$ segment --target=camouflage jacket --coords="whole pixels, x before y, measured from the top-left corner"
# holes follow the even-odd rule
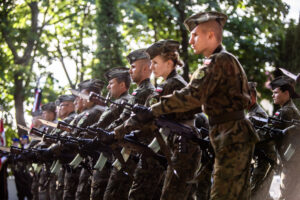
[[[291,124],[285,123],[281,123],[279,124],[275,124],[275,127],[280,129],[284,129],[288,128],[288,132],[287,130],[285,137],[284,135],[282,139],[276,141],[276,144],[280,157],[283,161],[296,162],[300,163],[300,149],[299,151],[300,145],[300,136],[299,134],[300,130],[299,126],[291,126]],[[285,120],[290,121],[294,119],[295,120],[300,120],[300,113],[296,106],[295,105],[292,100],[290,100],[284,104],[279,110],[275,112],[274,117],[276,118]]]
[[[62,121],[69,124],[70,122],[71,124],[71,121],[75,118],[76,114],[77,113],[73,112],[71,113],[64,119]],[[62,132],[63,134],[63,130],[59,129],[55,128],[57,129],[53,129],[50,134],[53,135],[60,135]]]
[[[93,107],[82,112],[78,117],[80,118],[77,123],[76,126],[82,128],[86,128],[86,127],[91,125],[97,122],[102,114],[103,112],[102,107],[98,106],[99,105],[94,105]],[[79,130],[75,130],[72,134],[74,136],[78,137],[80,132]]]
[[[107,127],[115,120],[118,119],[123,111],[124,107],[117,106],[113,104],[111,104],[110,107],[105,110],[101,116],[98,122],[95,124],[93,126],[105,129]],[[116,103],[120,103],[125,100],[126,101],[128,101],[131,97],[132,96],[127,93],[129,92],[125,92],[116,100],[115,101]]]
[[[137,88],[137,89],[133,91],[132,96],[129,100],[128,103],[133,104],[131,105],[138,104],[144,105],[146,101],[152,93],[153,93],[155,89],[151,82],[150,81],[149,77],[148,79],[143,80]],[[108,130],[112,130],[118,126],[122,124],[130,117],[131,113],[131,112],[129,109],[125,108],[120,116],[120,118],[114,121],[108,128]]]
[[[247,77],[243,69],[237,59],[232,55],[224,50],[222,46],[218,46],[212,55],[204,61],[204,65],[198,68],[193,75],[189,84],[181,90],[173,92],[173,94],[162,97],[160,102],[152,106],[153,115],[158,116],[164,114],[178,112],[178,113],[198,109],[203,105],[204,107],[204,112],[210,117],[216,117],[236,111],[242,111],[248,106],[250,99]],[[251,124],[248,120],[234,120],[212,126],[210,134],[211,140],[216,146],[220,147],[236,143],[252,142],[254,143],[258,141],[258,137]],[[234,134],[229,133],[238,132]]]

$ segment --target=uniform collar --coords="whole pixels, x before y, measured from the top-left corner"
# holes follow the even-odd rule
[[[224,51],[224,47],[220,44],[214,51],[213,54],[219,53],[223,51]]]
[[[175,69],[172,71],[171,72],[167,77],[167,79],[171,78],[176,76],[177,74],[176,70]]]
[[[291,106],[294,104],[292,100],[293,99],[289,99],[282,107]]]
[[[120,95],[119,98],[119,99],[123,97],[128,95],[128,91],[126,91]]]
[[[142,88],[150,83],[150,78],[148,78],[144,79],[139,85],[138,88]]]
[[[258,106],[258,104],[256,103],[254,104],[250,107],[249,112],[254,111]]]

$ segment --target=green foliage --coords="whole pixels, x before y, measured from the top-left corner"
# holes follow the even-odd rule
[[[299,74],[300,58],[299,50],[300,46],[300,20],[297,25],[293,19],[285,29],[284,29],[283,33],[279,39],[278,37],[277,47],[278,51],[277,52],[277,58],[275,64],[276,67],[282,67],[295,74]],[[276,76],[282,75],[281,71],[277,70],[276,70],[274,74]],[[296,90],[299,94],[300,89],[300,85],[297,85]],[[300,105],[300,101],[296,99],[295,103],[296,103],[299,108]]]
[[[118,0],[96,0],[97,12],[95,21],[97,33],[97,51],[95,56],[99,61],[93,69],[93,77],[104,79],[103,74],[107,69],[115,67],[124,67],[124,59],[122,55],[123,45],[122,37],[119,33],[120,25],[120,15],[118,7]]]
[[[236,55],[245,69],[248,76],[249,80],[258,82],[260,91],[263,98],[270,98],[268,89],[263,87],[266,80],[265,69],[266,65],[273,65],[276,57],[276,39],[282,35],[284,27],[283,18],[288,12],[288,6],[280,0],[229,1],[212,1],[208,0],[188,1],[181,1],[171,0],[167,1],[159,0],[144,0],[140,1],[132,0],[128,0],[120,3],[123,22],[123,34],[128,44],[136,43],[143,47],[147,46],[156,41],[162,39],[174,39],[181,42],[181,55],[184,61],[192,72],[196,69],[199,64],[199,56],[194,55],[191,48],[187,44],[188,38],[185,38],[186,31],[183,26],[183,20],[195,12],[210,10],[220,11],[227,14],[229,18],[224,28],[224,35],[223,42],[226,49]]]

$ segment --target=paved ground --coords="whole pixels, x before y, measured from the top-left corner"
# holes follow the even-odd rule
[[[15,183],[13,175],[12,177],[11,175],[8,179],[8,186],[9,200],[18,200],[17,195]]]
[[[280,179],[279,176],[274,176],[274,178],[271,187],[270,193],[274,200],[278,200],[280,194],[279,187],[280,183]],[[9,200],[18,200],[17,197],[15,184],[14,179],[14,177],[9,177],[8,182],[9,196]]]

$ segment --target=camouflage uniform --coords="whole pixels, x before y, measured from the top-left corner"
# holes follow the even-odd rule
[[[93,172],[92,180],[91,195],[90,199],[103,199],[104,194],[110,174],[111,170],[111,166],[112,156],[107,153],[103,152],[105,157],[109,160],[101,171],[95,170]],[[96,127],[105,128],[109,131],[108,126],[112,125],[114,120],[118,119],[123,111],[124,107],[118,106],[111,104],[110,108],[105,111],[97,123],[92,126]],[[130,84],[130,76],[127,68],[118,68],[118,67],[110,70],[106,73],[105,74],[107,81],[109,81],[115,78],[118,82],[122,82],[126,84]],[[121,94],[119,98],[115,101],[120,104],[123,100],[127,101],[130,97],[130,95],[126,92],[122,94]]]
[[[299,152],[300,145],[299,128],[295,126],[294,130],[288,131],[281,141],[277,145],[278,151],[282,162],[281,181],[281,185],[280,187],[281,191],[281,195],[280,199],[289,200],[296,200],[300,198],[300,194],[299,190],[298,190],[300,186],[299,182],[300,178],[298,174],[299,174],[300,162],[300,150]],[[295,105],[292,100],[290,100],[275,113],[275,117],[285,120],[300,120],[300,113]],[[291,149],[295,149],[295,152],[290,159],[287,160],[285,153],[289,151],[287,150],[290,144]],[[287,127],[290,125],[284,125],[284,124],[277,127],[282,129]]]
[[[287,122],[281,123],[276,123],[272,126],[279,129],[285,129],[284,132],[285,134],[281,137],[279,139],[275,140],[277,149],[281,163],[281,186],[280,184],[281,194],[280,199],[285,200],[293,200],[300,199],[300,193],[298,189],[300,186],[299,182],[300,178],[298,174],[299,174],[300,161],[300,153],[299,149],[300,147],[299,126],[292,125]],[[300,95],[295,92],[295,81],[285,76],[280,76],[273,80],[270,84],[273,90],[279,88],[280,91],[284,92],[288,91],[290,97],[288,101],[283,104],[279,110],[275,113],[273,117],[282,120],[290,121],[295,120],[300,120],[300,113],[295,105],[292,100],[294,98],[300,98]]]
[[[190,193],[189,199],[205,200],[209,200],[210,196],[210,191],[212,183],[211,178],[212,178],[213,164],[212,162],[207,159],[203,153],[201,156],[201,163],[199,168],[196,173],[197,174],[195,180],[197,181],[193,186]],[[206,128],[208,131],[209,129],[208,119],[203,112],[196,114],[195,125],[195,127],[199,129],[202,128]],[[199,135],[202,138],[208,138],[208,136],[203,133]]]
[[[89,193],[90,189],[86,194],[86,190],[82,189],[86,185],[88,185],[89,174],[87,177],[85,169],[79,167],[74,169],[68,166],[66,168],[64,180],[64,190],[63,199],[70,199],[74,200],[76,198],[81,198],[88,199],[90,194]],[[84,128],[93,124],[97,122],[102,113],[102,107],[95,105],[94,106],[85,110],[81,113],[77,115],[71,123],[73,125],[79,127]],[[103,82],[99,80],[95,79],[91,79],[81,82],[78,86],[80,91],[85,90],[92,91],[99,94],[103,87]],[[69,135],[76,137],[80,137],[80,130],[76,129]],[[73,153],[74,153],[74,149],[69,147],[63,149]],[[84,172],[80,173],[82,169]],[[62,133],[65,134],[70,134],[68,133]],[[80,178],[81,175],[81,180]]]
[[[210,130],[210,140],[215,152],[215,159],[213,179],[214,180],[211,192],[211,199],[250,199],[250,164],[254,148],[254,144],[259,140],[250,122],[244,116],[244,109],[249,105],[249,90],[246,76],[243,69],[236,58],[224,50],[222,46],[218,46],[211,56],[205,61],[204,66],[198,68],[193,75],[191,81],[188,86],[179,91],[175,91],[172,95],[162,97],[160,102],[152,106],[152,111],[155,117],[168,113],[177,113],[184,112],[198,108],[204,105],[204,112],[209,116]]]
[[[136,162],[133,155],[132,154],[126,163],[126,171],[129,173],[125,174],[122,170],[122,169],[119,171],[115,168],[112,170],[106,190],[103,198],[108,200],[111,199],[128,199],[128,194],[130,187],[132,183],[132,177],[131,177],[127,174],[134,174],[133,173],[136,167]],[[144,105],[148,97],[153,93],[154,89],[155,89],[153,85],[151,84],[150,79],[147,78],[140,83],[136,90],[132,93],[132,97],[129,101],[130,104],[139,104]],[[131,111],[125,108],[119,119],[114,122],[113,126],[108,127],[110,128],[115,128],[116,126],[121,124],[130,117]]]
[[[90,199],[92,200],[96,200],[103,199],[103,197],[111,171],[111,166],[108,162],[101,171],[97,170],[93,170],[92,180],[91,187],[91,194]],[[105,111],[104,111],[99,120],[98,123],[94,124],[93,126],[105,129],[107,127],[115,120],[118,119],[123,110],[123,107],[119,107],[113,104],[111,104],[109,108]],[[116,103],[120,103],[123,101],[127,101],[130,97],[130,95],[126,92],[119,97],[119,99],[115,100]],[[106,155],[109,159],[111,162],[111,155]]]
[[[84,199],[88,199],[90,196],[91,179],[91,175],[89,171],[87,169],[83,168],[82,168],[79,179],[78,187],[76,193],[76,198],[77,200]],[[95,106],[89,110],[89,114],[87,117],[83,117],[78,124],[79,127],[84,128],[93,124],[98,121],[102,113],[103,112],[98,109],[97,110],[97,106]],[[90,162],[87,160],[86,160],[86,162]],[[84,159],[89,159],[90,158],[86,158]]]
[[[189,186],[185,182],[193,178],[193,173],[195,170],[197,164],[197,159],[199,159],[199,150],[197,145],[191,144],[187,141],[185,145],[187,148],[187,152],[180,152],[178,148],[180,141],[179,137],[171,135],[167,139],[169,146],[172,152],[171,158],[172,160],[172,165],[178,173],[180,178],[176,177],[173,173],[173,169],[168,167],[162,193],[163,197],[161,198],[167,198],[164,194],[173,194],[168,197],[169,199],[176,198],[181,199],[189,193]],[[153,188],[153,185],[157,185],[161,178],[164,170],[157,160],[150,157],[144,158],[143,154],[134,173],[134,180],[129,195],[129,199],[152,199],[156,188]],[[150,104],[157,102],[161,96],[170,94],[175,90],[179,90],[188,84],[186,82],[182,77],[177,74],[175,68],[168,76],[165,82],[157,87],[156,92],[149,101]],[[134,118],[130,118],[125,124],[122,131],[120,126],[115,130],[117,134],[124,133],[128,133],[133,129],[145,130],[150,129],[147,131],[143,131],[144,135],[138,134],[136,135],[140,141],[148,145],[152,140],[154,135],[150,131],[159,131],[151,128],[152,122],[147,125],[142,125],[137,122],[134,122]],[[148,53],[151,59],[155,58],[155,57],[164,53],[178,52],[179,44],[177,41],[168,40],[164,40],[153,44],[147,50]],[[166,116],[169,119],[181,122],[184,121],[191,121],[193,125],[194,113],[184,113],[183,116],[181,112],[180,115],[174,114],[170,114]]]
[[[54,191],[51,188],[55,188],[53,187],[55,186],[56,199],[58,200],[62,200],[63,198],[63,192],[64,184],[63,179],[64,181],[65,168],[67,167],[63,166],[62,166],[59,173],[57,177],[55,176],[51,179],[50,186],[50,195],[53,199],[54,194],[53,196]],[[75,112],[73,112],[69,114],[69,116],[62,120],[68,124],[74,119],[76,115]],[[59,129],[54,130],[51,134],[55,134],[59,135],[63,133],[63,131]]]
[[[260,199],[264,200],[267,199],[271,199],[269,192],[272,181],[273,180],[274,172],[273,168],[277,158],[275,147],[273,141],[270,141],[266,143],[260,143],[255,146],[255,152],[259,152],[254,154],[255,162],[254,168],[252,172],[251,181],[251,199]],[[269,118],[267,114],[256,102],[249,110],[247,118],[251,120],[253,116],[265,118]],[[261,140],[265,140],[265,132],[257,130]],[[267,160],[259,155],[259,153],[262,153],[274,162],[271,163]]]
[[[50,199],[50,174],[50,167],[51,163],[49,162],[42,164],[42,168],[38,176],[38,191],[39,195],[38,195],[40,200],[46,200]],[[54,102],[50,102],[42,106],[42,110],[45,111],[50,111],[54,113],[56,113],[56,106]],[[48,134],[50,134],[54,129],[55,128],[45,125],[44,124],[41,128],[42,130]],[[43,141],[36,145],[36,147],[41,148],[46,148],[50,145],[44,141]],[[56,122],[58,121],[56,119],[51,122],[57,123]]]
[[[164,169],[158,161],[153,158],[149,157],[144,158],[142,154],[134,174],[134,180],[129,193],[129,199],[152,199],[156,192],[160,193],[161,188],[159,186],[153,187],[154,185],[158,185],[163,175]],[[186,83],[182,77],[177,74],[176,70],[173,70],[168,76],[166,80],[163,84],[157,86],[156,92],[152,94],[149,100],[149,104],[159,101],[160,97],[165,95],[170,94],[175,90],[178,90],[184,87]],[[143,130],[144,134],[136,134],[139,141],[147,145],[151,142],[154,137],[153,131],[159,131],[152,128],[152,122],[141,126],[141,124],[132,118],[131,118],[122,125],[124,126],[117,127],[115,130],[117,134],[125,133],[129,133],[133,130],[138,129]],[[173,115],[169,115],[169,119],[181,119],[177,116]],[[171,142],[176,139],[170,137],[169,140]],[[183,190],[186,188],[182,188]]]

